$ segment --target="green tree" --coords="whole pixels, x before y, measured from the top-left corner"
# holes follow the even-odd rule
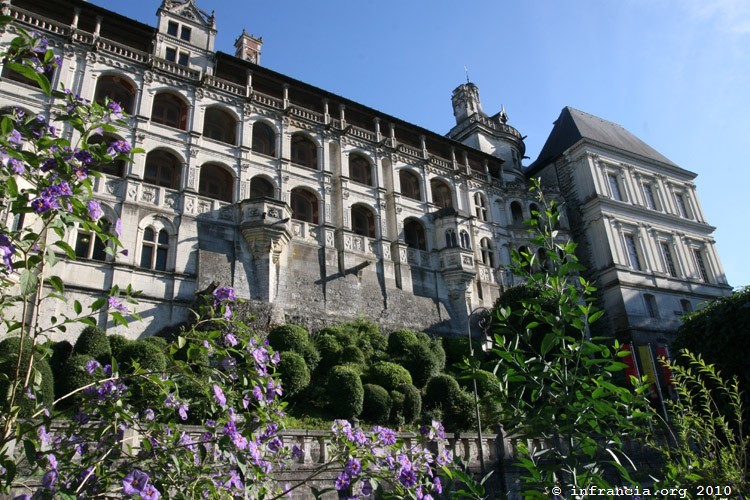
[[[498,393],[492,397],[499,410],[499,421],[504,423],[506,432],[525,437],[519,444],[517,457],[526,474],[523,478],[523,495],[532,498],[548,498],[554,486],[569,487],[606,486],[614,473],[618,477],[614,484],[631,484],[633,469],[624,449],[624,439],[643,435],[649,411],[642,387],[634,392],[615,383],[615,375],[626,367],[618,358],[620,350],[616,342],[590,336],[588,327],[602,315],[592,304],[593,286],[577,274],[583,269],[575,255],[575,244],[561,241],[556,229],[560,215],[559,204],[543,197],[539,181],[534,181],[532,191],[542,208],[527,224],[535,231],[534,246],[546,249],[548,259],[542,266],[537,260],[537,253],[513,253],[515,272],[526,279],[527,287],[535,292],[519,297],[517,306],[498,307],[496,313],[493,355],[499,360],[495,369]],[[545,448],[530,448],[523,444],[532,439],[545,441]],[[466,372],[476,372],[479,362],[470,361]]]

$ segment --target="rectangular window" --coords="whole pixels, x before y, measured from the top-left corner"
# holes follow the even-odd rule
[[[615,174],[607,174],[611,191],[611,197],[616,200],[622,201],[622,195],[618,179]]]
[[[674,261],[669,243],[661,241],[660,246],[664,260],[666,269],[669,274],[673,277],[677,277],[678,275],[676,267]]]
[[[167,47],[165,53],[165,59],[168,61],[172,62],[176,62],[177,56],[177,52],[175,48],[173,48]]]
[[[188,66],[189,57],[189,53],[180,52],[179,55],[179,59],[177,63],[182,66]]]
[[[644,298],[647,310],[648,315],[652,318],[658,318],[659,314],[658,307],[654,296],[650,294],[644,294]]]
[[[185,41],[190,41],[191,35],[191,30],[189,27],[183,26],[182,27],[180,35],[180,38]]]
[[[631,234],[625,234],[624,237],[627,251],[630,263],[630,267],[636,270],[642,270],[636,243],[635,236]]]
[[[685,198],[685,195],[681,193],[677,193],[675,196],[679,214],[681,217],[690,219],[692,218],[688,208],[687,202]]]
[[[168,35],[174,36],[176,37],[178,33],[178,27],[179,27],[178,23],[169,20],[167,30]]]
[[[654,210],[658,209],[657,208],[656,198],[655,197],[653,187],[649,184],[643,184],[643,190],[647,208]]]
[[[705,282],[709,282],[709,276],[703,255],[700,249],[693,249],[693,254],[695,259],[696,265],[699,271],[701,279]]]
[[[681,299],[680,301],[682,312],[683,314],[687,314],[692,312],[692,305],[690,301],[686,299]]]

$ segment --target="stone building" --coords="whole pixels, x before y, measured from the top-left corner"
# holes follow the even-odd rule
[[[69,242],[79,256],[60,272],[70,294],[86,303],[115,284],[143,290],[139,308],[146,335],[184,320],[196,292],[215,282],[232,287],[266,323],[305,322],[313,326],[364,315],[387,327],[409,327],[441,333],[462,332],[473,309],[490,306],[514,278],[509,272],[511,250],[531,245],[523,222],[534,208],[527,192],[523,139],[503,111],[491,116],[483,112],[477,86],[468,82],[455,89],[451,100],[457,125],[446,135],[440,135],[260,66],[263,39],[244,32],[236,39],[234,55],[215,50],[216,18],[198,8],[193,0],[161,2],[156,29],[80,0],[5,0],[1,7],[19,26],[42,33],[64,63],[51,77],[54,88],[62,85],[89,100],[115,99],[132,115],[115,136],[146,150],[131,164],[104,165],[94,188],[109,221],[122,220],[122,242],[129,253],[110,258],[87,232],[73,232]],[[559,183],[575,215],[577,234],[587,246],[605,243],[591,263],[612,270],[603,279],[631,280],[622,296],[634,316],[649,304],[635,302],[650,294],[662,312],[666,328],[673,328],[675,300],[696,308],[699,302],[728,290],[693,188],[693,175],[660,158],[582,133],[583,141],[567,144],[556,130],[530,173],[542,173],[554,197]],[[638,228],[638,217],[647,215],[657,235],[667,235],[676,277],[655,261],[661,240],[645,231],[629,233],[615,226],[590,237],[576,203],[588,218],[593,207],[627,227]],[[49,116],[52,100],[4,68],[0,77],[0,107],[17,106]],[[645,192],[635,192],[635,171],[659,183],[659,208],[648,209]],[[591,162],[591,172],[563,179],[550,173],[570,158],[575,162]],[[602,164],[613,165],[624,201],[604,203],[607,175]],[[628,233],[639,246],[640,270],[628,263]],[[606,304],[625,286],[603,287]],[[691,218],[679,216],[678,191]],[[635,325],[621,322],[621,310],[612,309],[618,328]],[[1,36],[5,44],[14,36],[12,25]],[[600,120],[605,132],[616,126]]]

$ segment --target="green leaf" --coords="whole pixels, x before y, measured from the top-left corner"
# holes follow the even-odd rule
[[[82,307],[81,303],[77,300],[74,300],[73,305],[74,311],[76,315],[80,315],[82,312]]]
[[[51,95],[51,85],[46,76],[38,72],[29,66],[13,62],[7,62],[6,65],[9,69],[16,72],[37,83],[41,89],[47,96]]]
[[[185,336],[179,336],[177,340],[178,348],[181,349],[185,346],[186,342],[186,339],[183,337]]]
[[[65,241],[59,240],[54,243],[54,245],[62,250],[66,254],[68,258],[75,260],[76,258],[75,250],[68,244]]]
[[[48,278],[48,282],[58,293],[63,294],[64,294],[64,285],[62,279],[58,276],[50,276],[52,277]]]
[[[23,296],[27,296],[32,294],[36,292],[38,281],[37,275],[34,271],[27,269],[22,269],[20,277],[20,294]]]

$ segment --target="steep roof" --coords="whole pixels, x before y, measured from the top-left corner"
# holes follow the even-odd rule
[[[554,124],[553,128],[538,157],[527,169],[527,175],[532,175],[555,159],[570,147],[583,140],[617,149],[679,168],[677,165],[620,125],[570,107],[565,107]]]

